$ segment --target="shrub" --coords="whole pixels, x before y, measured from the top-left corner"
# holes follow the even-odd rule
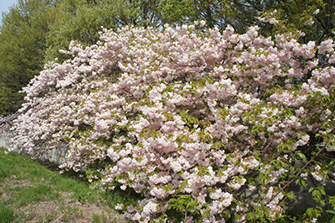
[[[73,57],[61,64],[52,62],[22,90],[28,95],[13,128],[18,134],[14,140],[14,148],[37,158],[51,149],[66,145],[69,149],[61,168],[86,174],[88,180],[112,189],[119,187],[124,190],[132,190],[144,197],[136,202],[118,205],[129,219],[142,222],[155,221],[214,222],[237,221],[273,220],[285,217],[285,203],[295,197],[286,190],[293,182],[305,186],[308,178],[316,183],[314,197],[321,205],[332,204],[331,199],[325,196],[323,184],[333,169],[334,133],[334,92],[333,87],[335,70],[332,65],[335,61],[333,40],[328,40],[317,46],[312,42],[300,45],[295,34],[281,33],[272,38],[259,35],[257,26],[250,27],[245,34],[237,35],[231,25],[221,32],[217,29],[207,29],[202,21],[193,25],[172,28],[168,24],[161,30],[125,27],[116,33],[105,29],[101,33],[101,41],[94,45],[84,48],[72,42],[66,54]],[[313,220],[323,211],[319,208],[305,214],[305,220]]]

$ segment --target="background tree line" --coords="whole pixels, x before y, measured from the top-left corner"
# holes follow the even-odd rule
[[[101,27],[116,30],[120,27],[127,25],[162,28],[165,23],[176,25],[187,24],[197,20],[205,20],[208,27],[218,27],[221,31],[230,23],[239,33],[244,32],[250,25],[258,25],[264,28],[264,35],[270,36],[278,32],[289,32],[298,29],[302,30],[306,35],[300,39],[303,43],[313,39],[318,43],[328,38],[334,38],[335,31],[334,26],[335,19],[334,15],[335,3],[331,0],[194,0],[19,0],[18,4],[11,7],[9,12],[2,15],[2,22],[0,29],[0,114],[5,115],[13,113],[19,108],[25,96],[19,91],[36,75],[43,69],[44,64],[57,58],[60,63],[68,57],[58,52],[61,48],[66,50],[71,40],[86,46],[94,43],[98,40]],[[258,18],[272,13],[280,25],[275,26],[268,23],[261,23]],[[311,25],[305,25],[311,18],[315,22]]]

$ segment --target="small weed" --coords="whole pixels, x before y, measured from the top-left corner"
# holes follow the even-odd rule
[[[43,216],[40,216],[38,219],[38,223],[44,223]]]
[[[54,214],[58,214],[55,212],[50,213],[52,214],[45,213],[44,217],[42,216],[39,217],[38,220],[39,223],[47,223],[52,221],[55,216]]]
[[[61,209],[64,213],[62,218],[64,222],[68,222],[72,215],[76,217],[82,217],[83,215],[83,211],[78,208],[79,207],[73,207],[73,208],[70,206],[66,206],[68,207],[64,208],[64,202],[61,207],[62,207]]]
[[[94,223],[107,223],[108,221],[109,218],[110,220],[110,215],[105,215],[105,213],[103,209],[101,215],[97,214],[93,214],[92,217]],[[116,219],[115,217],[114,220]]]
[[[68,213],[64,213],[62,217],[63,222],[65,222],[65,223],[69,221],[69,217]]]
[[[69,205],[68,207],[68,210],[73,212],[74,216],[78,217],[83,216],[83,213],[81,209],[80,211],[78,207],[73,207],[72,209]]]
[[[103,223],[106,223],[107,222],[107,218],[108,218],[105,214],[103,210],[102,209],[102,213],[101,218]]]
[[[52,221],[55,217],[57,214],[57,212],[55,211],[53,211],[49,214],[45,213],[45,221],[48,222]]]
[[[92,215],[93,223],[101,223],[100,216],[101,215],[95,214]]]

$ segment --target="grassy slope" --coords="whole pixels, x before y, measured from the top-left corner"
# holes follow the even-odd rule
[[[112,209],[117,203],[125,201],[124,195],[117,193],[104,193],[96,189],[89,188],[88,184],[78,179],[71,178],[68,176],[59,174],[58,172],[52,171],[36,162],[23,155],[12,153],[5,154],[5,149],[0,147],[0,223],[7,222],[126,222],[121,215],[117,213]]]

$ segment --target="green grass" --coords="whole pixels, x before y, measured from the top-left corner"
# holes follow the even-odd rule
[[[25,187],[21,188],[18,184],[18,187],[12,188],[9,190],[18,190],[14,200],[27,199],[27,202],[43,200],[43,197],[53,199],[58,196],[55,193],[55,189],[64,192],[73,192],[72,198],[76,198],[80,200],[84,199],[90,202],[94,202],[96,198],[95,196],[102,196],[98,193],[92,194],[92,191],[85,182],[69,178],[56,172],[50,171],[46,166],[42,166],[37,162],[23,155],[19,155],[15,153],[11,153],[5,154],[3,147],[0,150],[0,167],[1,171],[0,176],[0,183],[3,183],[6,177],[14,177],[17,181],[27,180],[32,183],[38,184],[36,187]],[[47,186],[50,185],[55,186],[54,190],[51,190],[51,186]]]
[[[11,208],[7,208],[2,201],[0,204],[0,223],[5,223],[10,222],[14,220],[14,212]]]
[[[61,207],[62,202],[61,193],[66,193],[70,194],[70,199],[77,199],[80,203],[87,202],[90,204],[102,204],[109,208],[109,210],[119,203],[130,201],[121,191],[109,192],[104,193],[100,190],[90,188],[89,184],[74,175],[65,174],[61,174],[57,171],[53,171],[24,155],[20,155],[16,153],[11,153],[5,154],[5,149],[0,147],[0,223],[11,222],[26,222],[30,217],[16,211],[21,207],[28,206],[35,202],[54,201],[58,201]],[[93,216],[93,222],[117,222],[111,214],[107,210]],[[71,215],[79,216],[83,214],[75,208],[67,207],[62,207],[63,222]],[[39,222],[50,222],[57,213],[55,212],[46,214],[40,218]]]

